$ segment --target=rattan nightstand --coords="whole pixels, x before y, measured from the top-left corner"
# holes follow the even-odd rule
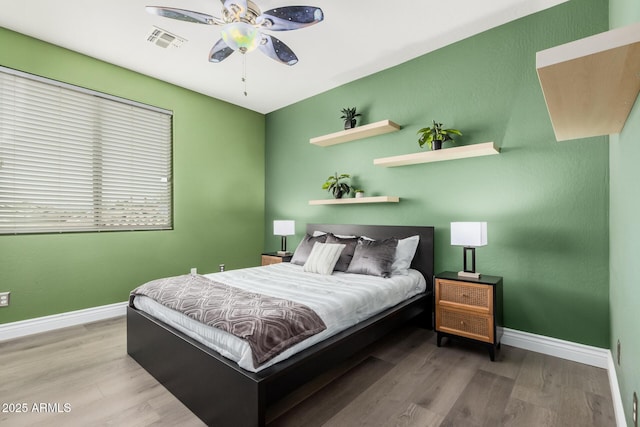
[[[463,278],[458,276],[456,272],[444,272],[436,275],[435,286],[435,310],[437,342],[439,348],[443,336],[460,338],[483,344],[488,348],[491,360],[495,361],[495,349],[500,347],[500,341],[502,334],[502,287],[503,277],[483,275],[478,279]]]
[[[284,262],[288,262],[292,259],[292,255],[278,255],[277,252],[271,252],[269,253],[262,253],[261,258],[261,265],[264,266]]]

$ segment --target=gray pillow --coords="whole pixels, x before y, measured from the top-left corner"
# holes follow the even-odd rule
[[[308,234],[307,233],[297,247],[294,253],[290,262],[294,264],[300,265],[304,265],[312,250],[314,243],[325,243],[328,235],[315,236],[315,237]]]
[[[327,236],[326,243],[333,243],[344,244],[345,246],[334,268],[334,271],[339,271],[346,272],[352,260],[358,241],[357,237],[350,238],[346,238],[338,237],[330,233]]]
[[[346,272],[351,273],[362,274],[385,277],[390,277],[392,269],[391,269],[395,256],[398,240],[394,238],[373,241],[360,238],[357,243],[352,260]]]

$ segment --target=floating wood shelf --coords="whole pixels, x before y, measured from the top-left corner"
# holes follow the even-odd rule
[[[374,159],[374,165],[386,167],[392,167],[409,165],[450,160],[499,154],[499,148],[495,147],[494,142],[485,142],[487,143],[476,144],[451,148],[421,152],[390,157]]]
[[[375,196],[373,197],[349,198],[335,199],[310,200],[308,205],[327,205],[350,204],[377,203],[398,203],[401,198],[394,196]]]
[[[345,130],[322,136],[311,138],[309,143],[324,147],[365,138],[379,135],[400,130],[400,126],[397,124],[389,120],[384,120],[377,122],[360,126],[347,130]]]
[[[539,52],[536,56],[536,67],[556,137],[558,141],[620,133],[640,91],[640,22],[635,24],[609,31]]]

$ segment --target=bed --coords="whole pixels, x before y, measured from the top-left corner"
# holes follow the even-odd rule
[[[208,425],[223,426],[264,426],[268,407],[310,380],[334,366],[408,321],[418,319],[427,327],[432,327],[433,311],[433,227],[308,224],[306,229],[309,234],[319,230],[337,235],[353,235],[381,239],[392,237],[403,238],[419,234],[420,241],[410,268],[420,271],[426,280],[426,290],[340,332],[314,344],[287,358],[256,372],[245,369],[188,335],[149,314],[130,306],[127,310],[127,350],[130,356],[152,375],[193,412]]]

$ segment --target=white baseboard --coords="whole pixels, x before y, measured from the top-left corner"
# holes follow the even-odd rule
[[[605,369],[608,369],[608,358],[610,353],[608,349],[600,348],[567,341],[511,329],[504,328],[501,343],[511,346],[549,355]]]
[[[501,343],[507,345],[557,357],[605,369],[608,371],[609,380],[616,420],[617,427],[625,427],[627,426],[618,382],[612,355],[610,350],[571,342],[549,337],[538,335],[516,330],[504,328]]]
[[[127,302],[121,302],[108,305],[96,307],[53,315],[0,325],[0,342],[6,340],[17,338],[58,329],[97,321],[125,315],[126,311]]]
[[[613,357],[611,352],[609,350],[608,361],[608,373],[610,385],[614,407],[615,414],[617,422],[617,427],[627,427],[626,421],[619,384],[617,378]]]

